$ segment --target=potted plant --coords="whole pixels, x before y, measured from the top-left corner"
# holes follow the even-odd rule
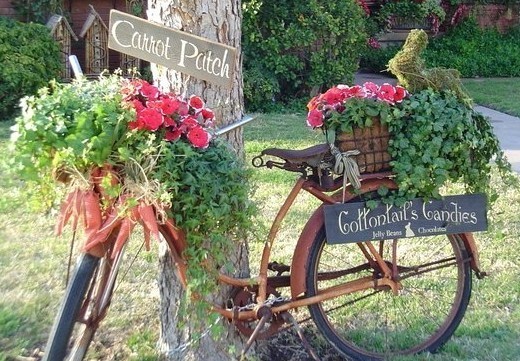
[[[489,185],[492,168],[489,162],[493,159],[501,171],[510,172],[510,167],[501,150],[488,119],[460,100],[456,93],[450,90],[437,91],[426,89],[410,95],[402,87],[394,87],[388,84],[378,86],[372,83],[366,83],[362,86],[353,86],[339,85],[312,99],[308,105],[309,110],[307,120],[309,126],[323,130],[331,141],[330,133],[336,135],[335,144],[341,148],[340,142],[345,138],[354,137],[356,132],[364,137],[357,144],[352,142],[340,150],[344,153],[349,152],[356,161],[367,153],[384,151],[382,166],[368,169],[368,172],[391,170],[399,187],[399,191],[389,192],[385,189],[379,190],[385,201],[400,204],[415,197],[435,198],[440,196],[441,187],[449,181],[463,181],[468,192],[485,192],[494,197]],[[380,136],[381,130],[373,131],[374,126],[379,127],[381,123],[388,134],[387,138]],[[364,144],[369,144],[374,137],[376,143],[363,150]],[[366,161],[362,158],[360,168]],[[352,154],[358,150],[358,155]]]
[[[202,266],[212,261],[221,265],[225,263],[227,251],[231,245],[229,234],[241,232],[249,227],[250,208],[247,204],[248,192],[246,171],[227,144],[212,137],[214,113],[205,106],[201,98],[195,95],[186,100],[175,94],[162,92],[156,87],[140,79],[128,79],[115,75],[102,76],[96,81],[77,80],[67,84],[52,83],[36,96],[25,98],[22,103],[22,114],[16,121],[12,135],[14,155],[13,170],[28,182],[27,187],[42,205],[50,207],[65,194],[56,230],[59,234],[69,220],[73,229],[81,228],[85,235],[85,249],[91,250],[106,241],[109,230],[118,230],[121,242],[116,242],[116,247],[120,247],[135,226],[142,224],[147,242],[151,235],[158,237],[158,225],[164,225],[175,234],[179,253],[183,253],[188,261],[187,279],[198,283],[197,293],[204,294],[204,287],[213,287],[215,278]]]
[[[408,30],[417,28],[422,29],[428,29],[437,34],[440,25],[444,20],[446,15],[444,10],[438,0],[421,0],[417,1],[411,0],[390,0],[382,5],[378,12],[377,18],[384,28],[389,29],[399,29]]]

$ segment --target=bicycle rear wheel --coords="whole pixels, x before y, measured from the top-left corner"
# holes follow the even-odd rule
[[[43,361],[83,360],[100,322],[104,317],[109,306],[118,269],[117,265],[122,255],[120,252],[113,261],[108,257],[99,258],[88,254],[82,254],[66,290],[63,302],[55,320],[49,336]]]
[[[395,240],[396,261],[402,287],[396,296],[389,288],[375,288],[349,294],[309,306],[310,313],[317,327],[333,346],[344,354],[357,360],[387,360],[397,355],[413,354],[425,351],[434,352],[448,340],[462,320],[469,301],[471,290],[471,272],[466,251],[460,235],[426,237]],[[372,267],[356,243],[334,245],[326,243],[326,235],[324,225],[317,234],[308,258],[306,283],[308,296],[315,295],[325,288],[363,277],[382,278],[381,272]],[[391,269],[394,240],[372,242]],[[332,271],[346,271],[331,277],[324,277]]]

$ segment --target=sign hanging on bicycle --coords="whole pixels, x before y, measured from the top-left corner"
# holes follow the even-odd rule
[[[374,240],[402,238],[481,231],[487,230],[486,196],[482,194],[449,196],[425,202],[421,197],[408,201],[401,207],[388,204],[380,204],[374,208],[370,208],[363,202],[328,205],[324,207],[327,238],[328,243],[335,244]]]

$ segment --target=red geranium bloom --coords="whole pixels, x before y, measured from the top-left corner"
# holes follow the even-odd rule
[[[405,88],[401,86],[396,86],[395,89],[394,101],[398,103],[402,101],[407,95],[407,92]]]
[[[135,110],[138,112],[139,112],[146,108],[145,107],[141,101],[137,99],[132,99],[130,102]]]
[[[182,121],[182,123],[181,127],[183,131],[186,131],[196,127],[200,126],[196,118],[189,116]]]
[[[199,97],[195,95],[192,95],[189,100],[189,105],[196,110],[200,110],[204,107],[204,103],[202,99]]]
[[[363,86],[368,92],[367,96],[374,95],[378,93],[379,91],[379,86],[376,84],[372,82],[365,82],[363,85]]]
[[[200,125],[189,130],[187,134],[187,137],[190,142],[194,147],[199,148],[204,148],[208,147],[211,138],[210,134],[201,127]]]
[[[201,114],[203,118],[203,119],[208,120],[214,120],[214,118],[215,116],[213,111],[209,109],[202,109]]]
[[[161,112],[156,109],[150,108],[146,108],[138,113],[138,117],[137,122],[143,125],[138,128],[143,128],[151,131],[155,131],[163,124],[164,118]]]
[[[323,121],[324,117],[321,111],[317,110],[318,109],[313,109],[308,113],[307,120],[307,124],[313,128],[320,127],[323,125]]]
[[[141,95],[149,100],[153,100],[157,99],[160,93],[159,89],[153,85],[145,81],[142,81],[139,91]]]
[[[391,84],[385,83],[380,88],[378,94],[377,92],[377,97],[378,99],[386,102],[392,104],[394,103],[395,89]]]
[[[165,139],[168,141],[174,141],[178,140],[181,136],[182,133],[180,129],[178,128],[167,128],[165,134]]]
[[[349,88],[348,93],[349,97],[361,98],[365,98],[367,94],[366,93],[364,89],[360,85],[356,85]]]
[[[179,107],[177,110],[177,114],[178,112],[179,116],[183,117],[189,114],[189,107],[187,103],[183,101],[179,102]]]
[[[327,104],[331,105],[339,103],[343,101],[345,97],[345,92],[341,89],[337,87],[335,87],[328,90],[321,96],[321,100],[322,100]]]

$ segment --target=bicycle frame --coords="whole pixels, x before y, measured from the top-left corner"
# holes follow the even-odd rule
[[[219,274],[219,282],[238,287],[258,286],[258,292],[256,296],[257,309],[250,311],[242,311],[236,314],[231,310],[214,305],[214,309],[225,317],[245,320],[257,318],[257,311],[267,298],[267,286],[271,280],[276,287],[291,286],[292,300],[281,305],[272,307],[271,312],[276,313],[316,303],[342,295],[378,286],[389,286],[395,293],[399,288],[399,283],[390,279],[391,271],[387,265],[370,242],[366,242],[363,251],[371,262],[376,262],[385,275],[382,280],[374,281],[372,277],[356,280],[330,289],[324,290],[318,295],[311,297],[301,297],[305,290],[306,262],[312,241],[323,223],[322,205],[316,209],[304,228],[296,246],[293,256],[290,276],[280,276],[268,277],[268,269],[271,253],[276,237],[284,219],[302,190],[306,191],[325,204],[334,204],[342,199],[342,191],[331,196],[324,192],[335,192],[343,186],[341,180],[337,180],[332,187],[325,189],[314,181],[302,175],[296,182],[277,214],[273,222],[265,242],[260,263],[260,270],[257,277],[244,279],[231,277],[223,274]],[[390,189],[395,189],[397,185],[390,179],[390,173],[374,173],[362,177],[362,184],[361,193],[373,191],[384,185]],[[349,200],[356,196],[352,189],[348,187],[345,191],[345,200]]]
[[[258,287],[256,298],[256,307],[252,310],[245,310],[237,312],[214,304],[213,309],[228,319],[244,320],[259,319],[258,312],[267,298],[267,284],[277,287],[291,287],[291,300],[280,305],[276,305],[271,308],[271,313],[277,313],[317,303],[343,295],[377,287],[385,286],[389,288],[396,294],[401,287],[399,281],[392,279],[392,270],[382,258],[370,240],[358,244],[369,263],[374,264],[381,270],[384,277],[378,280],[368,277],[359,279],[334,287],[320,291],[318,295],[310,297],[304,297],[306,291],[305,278],[307,274],[306,263],[312,243],[318,231],[324,223],[323,205],[336,203],[342,200],[348,201],[360,194],[375,191],[382,186],[392,189],[397,189],[397,184],[393,181],[390,173],[374,173],[361,176],[361,188],[356,193],[350,185],[345,191],[345,197],[341,191],[330,195],[324,193],[338,191],[342,186],[341,179],[336,181],[333,187],[325,189],[314,181],[302,176],[298,179],[278,212],[272,224],[263,248],[258,276],[251,278],[236,278],[222,274],[219,275],[219,282],[237,287]],[[316,198],[323,202],[314,212],[304,227],[295,247],[289,276],[268,276],[268,269],[271,253],[276,237],[284,219],[302,190],[311,194]],[[480,271],[478,259],[478,251],[472,234],[462,234],[462,238],[471,258],[471,266],[478,276],[483,275]]]

